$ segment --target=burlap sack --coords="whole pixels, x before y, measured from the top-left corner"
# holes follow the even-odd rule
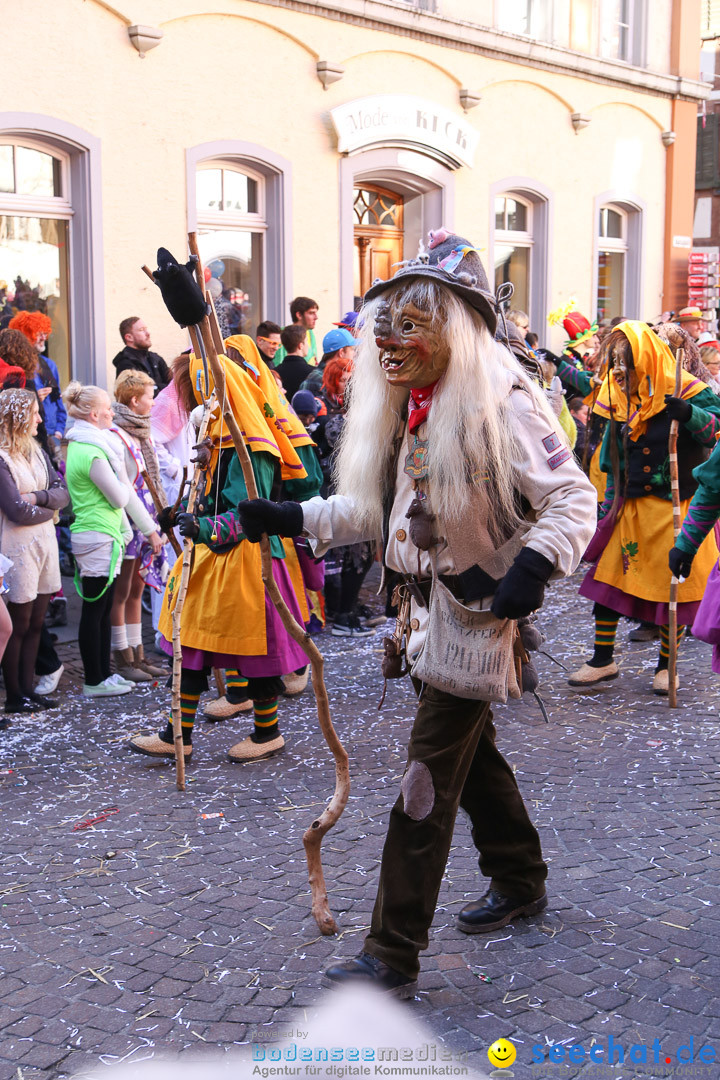
[[[410,670],[413,677],[437,689],[462,698],[505,703],[508,697],[521,697],[513,659],[513,646],[517,623],[512,620],[499,620],[490,611],[478,611],[461,604],[435,575],[429,603],[429,619],[424,645]]]

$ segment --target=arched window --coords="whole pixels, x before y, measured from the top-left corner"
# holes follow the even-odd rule
[[[628,240],[627,214],[618,207],[604,206],[599,209],[598,226],[597,298],[596,309],[598,320],[611,319],[625,314]]]
[[[553,191],[534,178],[518,176],[500,179],[490,186],[489,264],[492,268],[495,288],[505,282],[512,282],[515,291],[509,306],[524,310],[529,315],[530,329],[539,335],[541,346],[545,343],[547,326],[546,319],[550,286],[550,248],[552,232],[551,224],[553,200]]]
[[[530,313],[531,301],[531,259],[533,244],[533,206],[530,201],[512,192],[495,197],[494,268],[496,289],[502,283],[511,282],[515,288],[511,305]]]
[[[223,311],[228,333],[254,333],[256,326],[264,318],[265,238],[268,226],[265,211],[265,178],[262,174],[233,161],[205,161],[197,168],[195,189],[199,249],[205,266],[220,284],[224,301],[217,305]]]
[[[5,327],[19,310],[42,311],[52,319],[52,333],[48,341],[48,354],[57,364],[62,385],[66,384],[71,374],[69,267],[70,234],[73,211],[70,199],[70,172],[67,158],[60,151],[29,139],[4,137],[0,132],[0,329]]]
[[[645,317],[643,240],[644,203],[635,196],[612,190],[598,194],[594,200],[593,279],[592,293],[596,301],[596,313],[598,320],[622,317],[634,319]]]

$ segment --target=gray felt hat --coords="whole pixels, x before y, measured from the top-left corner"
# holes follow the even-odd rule
[[[365,301],[373,300],[395,286],[414,279],[431,279],[449,288],[481,314],[491,334],[495,334],[497,323],[497,302],[492,292],[479,254],[470,242],[444,229],[429,232],[429,247],[427,253],[403,262],[393,277],[386,280],[376,280],[365,295]]]

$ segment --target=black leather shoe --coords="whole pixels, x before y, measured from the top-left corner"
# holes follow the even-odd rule
[[[27,695],[27,697],[35,706],[36,711],[39,709],[51,709],[56,707],[60,704],[56,699],[52,699],[46,696],[32,692]]]
[[[390,967],[372,955],[362,952],[356,958],[334,965],[326,970],[325,976],[334,985],[352,982],[358,982],[377,987],[381,991],[399,998],[413,997],[417,989],[417,981]]]
[[[4,708],[5,714],[28,714],[41,711],[40,707],[35,703],[26,697],[7,699]]]
[[[503,927],[517,917],[528,917],[539,913],[547,907],[548,901],[546,893],[531,901],[524,901],[503,895],[491,887],[481,899],[465,906],[457,915],[457,928],[466,933],[486,933]]]

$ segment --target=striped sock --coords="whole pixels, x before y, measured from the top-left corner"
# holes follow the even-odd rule
[[[656,671],[667,669],[669,661],[669,652],[670,634],[668,625],[660,625],[660,651]],[[678,647],[685,633],[686,628],[685,624],[677,627],[677,643]]]
[[[593,658],[588,662],[590,667],[602,667],[610,664],[613,658],[615,640],[619,618],[619,614],[608,611],[595,615],[595,637]]]
[[[275,738],[279,735],[278,722],[278,697],[270,699],[253,701],[254,711],[254,730],[251,737],[256,742],[264,742]]]
[[[247,690],[248,684],[248,680],[236,669],[226,669],[225,675],[226,687],[226,696],[228,701],[234,704],[239,704],[248,700]]]
[[[181,710],[181,726],[184,745],[191,745],[193,727],[200,697],[200,693],[189,693],[181,690],[180,698]],[[164,740],[170,742],[174,741],[171,712],[165,733],[161,736]]]

